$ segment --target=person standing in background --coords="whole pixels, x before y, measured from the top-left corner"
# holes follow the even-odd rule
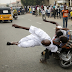
[[[66,9],[66,6],[64,6],[64,10],[62,10],[63,16],[63,28],[67,28],[68,16],[69,11]],[[66,21],[66,25],[65,23]]]
[[[64,7],[62,3],[60,6],[60,11],[61,9],[60,13],[61,11],[61,18],[63,16],[62,9],[63,11]]]
[[[42,18],[44,21],[44,17],[46,21],[46,13],[43,7],[42,14]]]
[[[57,10],[57,18],[60,17],[60,9],[58,5],[56,12]]]
[[[72,8],[70,14],[71,20],[72,22]]]
[[[37,7],[37,13],[39,17],[39,4]]]
[[[50,16],[50,7],[47,8],[48,12],[48,19]]]
[[[54,20],[56,17],[56,11],[54,7],[53,10]]]

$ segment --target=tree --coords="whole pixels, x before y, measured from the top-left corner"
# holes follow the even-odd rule
[[[7,4],[6,7],[9,7],[9,4]]]
[[[43,3],[41,2],[45,0],[21,0],[22,4],[26,6],[29,5],[41,5]]]

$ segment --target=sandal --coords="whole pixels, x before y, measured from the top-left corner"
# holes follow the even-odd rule
[[[45,59],[41,58],[40,61],[42,63],[47,63]]]
[[[12,42],[7,42],[7,45],[14,45],[10,43]]]

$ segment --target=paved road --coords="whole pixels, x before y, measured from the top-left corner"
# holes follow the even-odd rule
[[[39,62],[40,58],[42,58],[41,53],[45,48],[41,46],[32,47],[28,48],[20,48],[17,46],[6,46],[6,42],[9,41],[19,41],[21,38],[26,36],[30,34],[28,31],[20,29],[16,29],[12,27],[12,24],[17,24],[19,25],[28,27],[32,25],[40,28],[47,32],[51,37],[52,38],[54,36],[55,32],[55,25],[51,24],[52,23],[47,23],[43,22],[41,17],[36,17],[31,15],[31,14],[28,14],[24,15],[20,15],[18,19],[19,20],[13,20],[13,23],[0,23],[0,72],[62,72],[60,71],[65,72],[72,72],[72,67],[71,67],[68,69],[64,69],[59,66],[58,61],[54,59],[51,57],[49,58],[51,59],[49,59],[47,64],[43,64]],[[51,20],[55,21],[61,25],[62,27],[62,19],[56,19],[50,18],[48,19],[47,17],[47,20]],[[68,24],[69,22],[68,28],[70,29],[72,28],[70,19],[69,21]]]

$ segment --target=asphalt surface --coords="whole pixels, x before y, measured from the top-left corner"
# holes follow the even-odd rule
[[[41,46],[32,47],[28,48],[20,48],[17,46],[8,46],[5,44],[9,41],[11,42],[14,41],[18,41],[22,38],[30,34],[28,31],[20,29],[15,29],[17,28],[12,27],[12,24],[17,24],[22,26],[29,27],[32,25],[38,27],[42,29],[46,32],[48,33],[51,38],[54,36],[55,32],[55,27],[57,27],[53,24],[44,22],[43,20],[42,22],[42,17],[40,16],[36,17],[30,14],[26,14],[24,15],[19,15],[17,20],[13,20],[13,23],[8,22],[2,23],[0,23],[0,72],[72,72],[72,65],[70,68],[66,69],[61,68],[58,61],[56,60],[51,56],[47,63],[48,64],[44,64],[40,63],[40,58],[42,58],[41,53],[45,48]],[[47,18],[47,20],[54,21],[61,25],[62,27],[62,19]],[[71,29],[72,29],[72,22],[70,19],[68,22],[68,28]]]

